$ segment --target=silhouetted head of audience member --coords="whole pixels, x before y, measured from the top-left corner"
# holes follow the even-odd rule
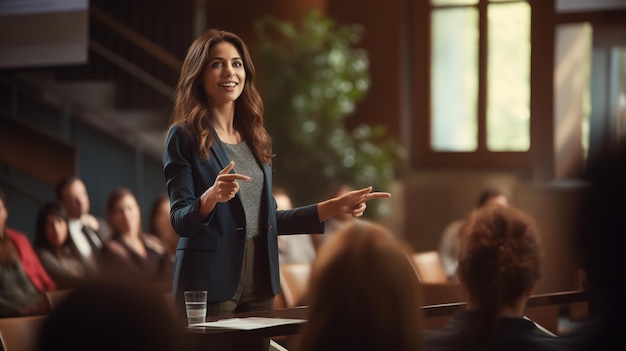
[[[486,186],[488,187],[483,188],[478,197],[476,205],[476,208],[478,208],[489,205],[501,205],[505,206],[509,205],[509,197],[504,191],[499,188],[491,186]]]
[[[486,326],[495,326],[500,317],[522,317],[526,301],[532,294],[535,284],[540,278],[541,249],[539,236],[533,219],[522,211],[510,206],[487,206],[475,210],[469,215],[461,231],[459,241],[459,261],[457,273],[460,281],[468,295],[468,310],[476,310],[484,312]],[[485,328],[488,332],[494,328]]]
[[[156,351],[187,350],[187,344],[183,337],[183,328],[166,304],[165,296],[133,280],[109,277],[105,279],[93,280],[70,293],[50,314],[42,327],[36,349],[38,351],[75,350],[108,351],[112,350],[123,351],[151,350]]]
[[[420,350],[419,330],[421,321],[420,307],[421,301],[417,276],[410,259],[410,249],[388,230],[377,224],[366,221],[356,221],[343,227],[334,235],[324,242],[312,269],[309,294],[310,300],[310,314],[296,347],[298,351],[311,350]]]

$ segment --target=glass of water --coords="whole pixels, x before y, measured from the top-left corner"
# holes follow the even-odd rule
[[[184,294],[188,324],[189,325],[200,323],[204,323],[206,321],[207,303],[207,291],[199,291],[185,291]]]

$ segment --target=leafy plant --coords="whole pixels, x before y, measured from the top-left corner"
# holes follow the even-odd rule
[[[401,155],[399,147],[395,141],[385,137],[386,130],[381,126],[360,125],[351,130],[346,129],[345,120],[354,110],[357,102],[365,96],[370,86],[368,52],[354,46],[360,41],[363,28],[357,25],[337,26],[333,21],[314,9],[305,17],[299,30],[293,24],[268,16],[256,21],[255,28],[258,36],[257,47],[255,51],[260,89],[265,105],[266,126],[273,138],[273,150],[276,155],[273,161],[274,183],[283,187],[289,192],[295,204],[312,203],[328,197],[332,188],[341,185],[348,185],[356,188],[371,185],[378,191],[388,191],[395,174],[395,165]],[[371,215],[377,215],[380,211],[373,203],[374,209],[366,211]]]

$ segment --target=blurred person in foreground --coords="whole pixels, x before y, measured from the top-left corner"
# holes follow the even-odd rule
[[[184,336],[184,329],[179,324],[172,310],[167,307],[164,296],[139,280],[133,279],[127,276],[119,276],[92,280],[72,291],[50,314],[42,325],[34,351],[80,351],[84,350],[95,351],[137,351],[141,350],[160,351],[183,351],[190,350],[190,341]]]
[[[533,294],[535,285],[540,277],[541,246],[539,234],[534,221],[529,215],[511,206],[488,206],[474,210],[468,217],[459,237],[459,262],[457,274],[461,285],[466,293],[468,300],[466,308],[456,312],[445,326],[436,330],[423,331],[425,351],[468,351],[489,350],[496,351],[537,350],[568,350],[575,345],[571,338],[558,337],[523,316],[528,298]]]
[[[410,260],[410,251],[407,245],[400,241],[387,229],[377,224],[366,221],[356,221],[345,225],[323,243],[313,266],[309,287],[309,317],[301,332],[296,338],[296,345],[293,349],[297,351],[370,350],[384,350],[407,351],[421,350],[419,330],[421,329],[421,300],[417,275]]]

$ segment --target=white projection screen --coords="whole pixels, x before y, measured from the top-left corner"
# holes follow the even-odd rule
[[[0,0],[0,69],[13,69],[82,64],[87,62],[88,44],[88,0]]]

